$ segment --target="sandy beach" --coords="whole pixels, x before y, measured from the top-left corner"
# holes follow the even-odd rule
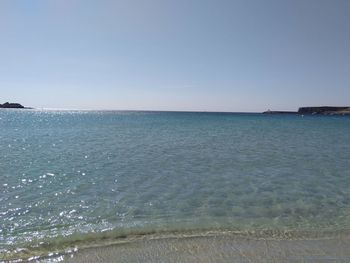
[[[173,237],[167,238],[138,240],[133,242],[107,246],[79,250],[76,254],[64,257],[66,262],[175,262],[350,262],[350,238],[318,239],[297,239],[293,240],[261,239],[253,239],[228,235],[213,235],[211,236],[183,237],[179,238]]]

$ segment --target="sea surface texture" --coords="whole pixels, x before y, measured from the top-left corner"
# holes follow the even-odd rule
[[[202,232],[209,231],[233,231],[247,235],[284,238],[291,236],[330,236],[350,230],[350,118],[326,116],[288,116],[253,114],[157,112],[156,112],[0,110],[0,260],[22,257],[26,248],[41,250],[65,249],[88,240],[95,243],[99,240],[145,234]]]

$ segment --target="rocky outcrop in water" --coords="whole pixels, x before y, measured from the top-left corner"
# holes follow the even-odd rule
[[[322,106],[320,107],[303,107],[299,108],[298,113],[298,114],[307,115],[305,114],[320,115],[341,115],[350,114],[350,107],[338,107],[326,106]]]
[[[18,108],[16,109],[21,108],[25,108],[25,107],[18,103],[11,103],[7,102],[3,104],[0,104],[0,108]]]
[[[262,113],[264,114],[288,114],[309,115],[349,115],[350,117],[350,107],[341,107],[325,106],[322,106],[318,107],[300,107],[298,111],[297,112],[289,111],[271,111],[269,110]]]

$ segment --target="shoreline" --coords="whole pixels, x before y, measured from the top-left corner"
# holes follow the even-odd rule
[[[112,232],[99,232],[96,237],[88,234],[84,237],[80,237],[65,241],[58,237],[53,239],[49,242],[45,242],[25,248],[21,247],[11,251],[5,252],[0,256],[0,262],[25,262],[35,260],[39,262],[57,262],[63,260],[69,262],[113,262],[113,258],[123,255],[119,262],[232,262],[232,258],[237,262],[266,262],[258,260],[262,258],[268,262],[275,259],[279,262],[305,262],[301,261],[291,261],[287,258],[282,258],[280,254],[305,255],[312,257],[325,250],[324,256],[331,257],[339,256],[346,257],[346,262],[350,262],[350,253],[347,249],[350,245],[350,229],[339,230],[310,231],[264,230],[248,231],[226,230],[168,231],[161,232],[155,231],[140,233],[133,233],[114,236]],[[192,259],[194,254],[198,257],[198,261]],[[265,246],[273,248],[266,251]],[[198,248],[193,252],[191,248]],[[229,260],[219,261],[224,258]],[[211,261],[205,260],[211,257]]]
[[[214,234],[207,236],[168,237],[152,239],[145,238],[129,242],[86,248],[65,256],[61,255],[57,258],[66,262],[138,262],[327,262],[331,261],[340,262],[350,262],[350,252],[348,249],[350,242],[350,238],[312,239],[260,239],[236,236],[231,234]]]

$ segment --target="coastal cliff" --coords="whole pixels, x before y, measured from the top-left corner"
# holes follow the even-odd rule
[[[18,109],[21,108],[25,108],[24,106],[18,103],[11,103],[7,102],[3,104],[0,104],[0,108],[14,108]]]
[[[342,107],[324,106],[321,106],[317,107],[301,107],[296,111],[271,111],[269,110],[262,113],[264,114],[281,114],[310,115],[349,115],[350,117],[350,107]]]
[[[319,107],[303,107],[299,108],[298,113],[299,114],[309,114],[316,115],[314,114],[321,115],[341,115],[350,114],[350,107],[338,107],[326,106],[323,106]]]

